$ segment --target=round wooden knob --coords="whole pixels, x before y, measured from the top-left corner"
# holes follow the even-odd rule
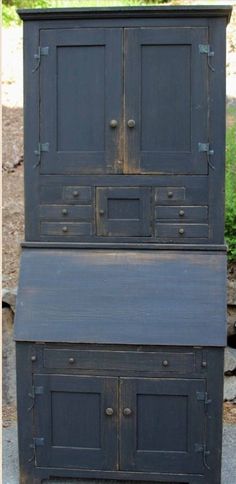
[[[183,233],[185,232],[183,228],[180,228],[179,230],[179,234],[181,235],[185,234]]]
[[[129,408],[124,408],[123,413],[124,416],[130,416],[132,412],[133,411]]]
[[[69,360],[70,365],[71,364],[75,363],[75,358],[74,357],[70,357]]]
[[[169,366],[169,361],[167,360],[163,360],[162,365],[165,367]]]
[[[100,211],[99,209],[99,213],[102,217],[103,216],[105,212],[104,211],[102,208]]]
[[[113,119],[110,121],[110,127],[114,129],[115,128],[119,125],[118,124],[117,120]]]
[[[73,193],[73,195],[75,198],[79,196],[79,191],[78,190],[74,190]]]
[[[107,416],[111,416],[115,413],[114,412],[113,408],[109,407],[107,408],[106,408],[105,412]]]
[[[184,216],[184,210],[180,210],[179,212],[179,216],[182,216],[180,217]]]
[[[67,215],[68,214],[68,210],[66,209],[62,209],[62,213],[63,215]]]
[[[168,191],[168,192],[167,196],[168,194],[168,198],[172,198],[173,196],[173,192],[172,191]]]
[[[67,233],[68,231],[68,227],[66,226],[65,225],[62,229],[63,233]]]
[[[128,120],[127,124],[129,128],[134,128],[136,123],[135,124],[135,120],[131,119],[129,120]]]

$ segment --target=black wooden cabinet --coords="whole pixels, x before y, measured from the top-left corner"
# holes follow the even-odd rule
[[[224,97],[225,69],[225,29],[229,14],[228,8],[162,10],[155,8],[142,10],[61,11],[60,20],[57,12],[19,12],[24,20],[25,66],[25,139],[26,241],[30,244],[41,242],[75,243],[79,246],[108,247],[169,245],[178,246],[197,244],[203,248],[209,244],[224,245],[223,223],[224,135],[225,102]],[[112,195],[112,208],[99,206],[110,191]],[[170,210],[161,211],[162,205],[168,206]],[[144,188],[149,194],[143,200]],[[142,219],[144,209],[146,213],[145,223]]]
[[[40,484],[43,480],[64,479],[111,481],[199,484],[220,484],[222,423],[223,349],[226,342],[226,260],[224,238],[225,31],[230,15],[230,7],[164,7],[142,8],[21,10],[19,14],[24,21],[25,149],[25,229],[15,321],[15,334],[17,353],[18,419],[20,484]]]

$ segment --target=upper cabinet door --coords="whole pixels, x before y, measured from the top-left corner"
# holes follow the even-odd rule
[[[208,116],[207,99],[207,78],[208,74],[207,55],[200,53],[199,45],[208,43],[207,28],[142,28],[142,29],[125,29],[125,140],[126,148],[125,173],[208,174],[207,154],[203,152],[199,152],[198,143],[208,143],[207,120]]]
[[[120,149],[122,106],[122,29],[85,29],[55,30],[46,30],[41,32],[40,39],[41,48],[48,47],[48,55],[42,57],[40,69],[40,143],[49,143],[48,151],[42,153],[40,167],[40,172],[44,174],[89,174],[114,173],[120,170]]]

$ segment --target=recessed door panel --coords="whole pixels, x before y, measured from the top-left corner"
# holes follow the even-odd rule
[[[116,187],[108,188],[101,187],[96,190],[97,224],[97,235],[103,236],[120,237],[151,236],[151,222],[150,218],[151,210],[151,189],[144,187],[145,188],[128,187],[120,188]]]
[[[207,121],[207,79],[208,73],[207,56],[200,53],[199,46],[207,43],[207,28],[145,28],[141,29],[125,29],[125,41],[127,56],[125,62],[125,139],[126,150],[125,169],[127,173],[208,174],[208,166],[206,153],[198,151],[198,143],[202,140],[208,140]]]
[[[114,173],[116,169],[116,164],[120,157],[120,139],[122,103],[122,36],[121,29],[80,29],[62,30],[42,30],[40,41],[41,45],[48,47],[48,55],[43,57],[40,68],[40,143],[49,143],[48,152],[41,153],[40,173],[57,174],[64,173],[69,174],[84,173],[88,174],[105,173]]]
[[[121,459],[121,470],[132,471],[150,471],[164,473],[198,473],[203,472],[203,455],[196,451],[202,444],[204,440],[204,402],[198,398],[198,394],[204,391],[205,386],[204,381],[176,379],[139,379],[121,378],[121,447],[120,451]]]
[[[43,445],[37,447],[36,454],[37,465],[47,467],[64,467],[104,469],[115,469],[117,465],[117,414],[118,410],[117,389],[117,379],[96,377],[51,375],[35,375],[35,388],[41,388],[40,393],[37,397],[34,409],[36,432],[43,440]]]

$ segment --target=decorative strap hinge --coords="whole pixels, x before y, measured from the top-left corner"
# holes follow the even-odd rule
[[[209,470],[210,470],[210,468],[207,462],[207,458],[210,454],[210,452],[211,451],[207,450],[207,447],[205,443],[204,444],[200,444],[196,443],[195,446],[195,452],[200,453],[202,453],[203,457],[203,463],[205,467]]]
[[[36,60],[37,61],[35,66],[32,71],[33,73],[37,71],[40,66],[41,61],[41,57],[43,56],[47,56],[49,53],[49,47],[41,47],[39,46],[36,54],[34,54],[34,57]]]
[[[208,407],[212,402],[211,398],[210,400],[209,397],[209,396],[207,392],[196,392],[196,396],[198,401],[202,401],[204,402],[205,410],[206,412],[208,408]]]
[[[40,386],[33,386],[30,394],[29,392],[28,395],[32,400],[32,403],[30,407],[26,410],[29,412],[34,408],[36,396],[38,395],[42,395],[44,392],[44,387]]]
[[[208,67],[214,72],[215,70],[211,64],[209,59],[214,56],[214,52],[211,49],[210,45],[208,44],[199,44],[199,53],[201,54],[205,54],[207,55]]]
[[[209,166],[214,170],[215,168],[213,164],[211,163],[210,158],[211,157],[214,155],[214,150],[210,148],[210,144],[208,143],[200,143],[199,141],[198,146],[198,151],[201,152],[205,152],[207,156],[207,161]]]
[[[37,157],[38,155],[38,160],[36,164],[33,166],[36,167],[40,164],[41,160],[41,153],[44,152],[49,152],[49,144],[48,142],[46,143],[38,143],[38,149],[34,151],[34,153]]]
[[[38,437],[37,438],[33,438],[33,443],[29,445],[31,446],[30,447],[33,451],[32,455],[28,461],[29,463],[34,461],[35,466],[37,466],[36,452],[36,448],[44,446],[44,438]]]

